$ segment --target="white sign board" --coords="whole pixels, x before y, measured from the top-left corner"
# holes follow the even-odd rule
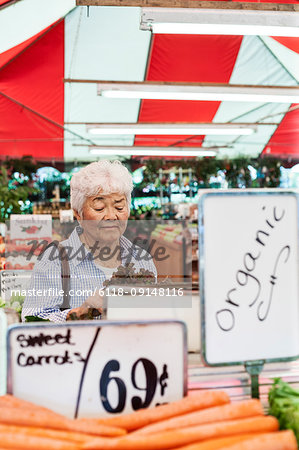
[[[34,215],[30,214],[26,215],[18,214],[12,214],[10,217],[10,239],[19,239],[30,238],[34,239],[48,237],[52,237],[52,217],[50,214],[46,215]]]
[[[106,316],[107,320],[159,320],[163,319],[172,320],[177,320],[185,322],[187,329],[188,351],[199,352],[200,333],[199,320],[199,295],[192,296],[192,292],[187,283],[187,289],[173,285],[165,286],[161,288],[144,286],[110,286],[105,290],[106,298]]]
[[[204,358],[207,364],[212,365],[260,360],[286,359],[296,357],[299,353],[298,275],[298,199],[295,193],[254,193],[240,192],[207,194],[201,198],[199,227],[200,239],[200,279],[202,310],[202,338]]]
[[[17,295],[18,291],[27,290],[30,284],[30,280],[32,275],[32,271],[28,270],[5,270],[0,272],[0,276],[1,296],[3,300],[7,302],[11,298],[12,294]]]
[[[91,321],[68,324],[39,324],[16,325],[9,327],[8,338],[8,392],[26,400],[29,400],[70,417],[93,417],[110,416],[180,399],[186,394],[186,332],[184,324],[178,321],[103,322],[99,323]]]

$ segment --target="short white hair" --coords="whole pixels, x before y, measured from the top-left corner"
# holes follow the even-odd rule
[[[104,195],[108,195],[112,193],[120,193],[125,195],[127,202],[128,209],[130,210],[131,200],[131,193],[133,189],[133,184],[132,177],[128,170],[121,162],[116,160],[112,162],[107,160],[103,160],[91,163],[77,172],[72,177],[70,185],[70,199],[72,209],[78,212],[81,217],[84,204],[87,198],[94,196],[100,193]]]

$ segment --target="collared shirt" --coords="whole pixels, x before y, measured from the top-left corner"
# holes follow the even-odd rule
[[[82,305],[87,298],[93,295],[101,289],[106,278],[104,271],[96,264],[92,253],[87,250],[81,241],[76,229],[71,234],[69,238],[61,243],[67,250],[70,270],[69,299],[71,308],[61,311],[60,308],[63,303],[63,295],[61,275],[61,263],[57,247],[51,246],[46,249],[41,258],[35,265],[23,307],[22,314],[22,318],[24,321],[26,316],[37,316],[55,322],[64,322],[69,311]],[[157,273],[156,268],[151,257],[146,251],[135,245],[122,235],[119,242],[122,265],[130,263],[134,263],[134,269],[138,272],[142,269],[150,271],[157,277]]]

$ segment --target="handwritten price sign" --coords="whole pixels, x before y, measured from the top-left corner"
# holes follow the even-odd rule
[[[4,301],[9,301],[14,291],[18,291],[27,289],[30,285],[30,280],[32,272],[27,270],[4,270],[0,272],[0,278],[1,296]]]
[[[182,398],[186,392],[186,332],[184,323],[176,321],[104,322],[85,322],[57,325],[39,324],[15,325],[10,327],[8,335],[8,391],[19,397],[50,408],[70,417],[97,417],[129,412]]]
[[[201,290],[203,331],[204,355],[208,364],[241,363],[245,361],[287,359],[296,357],[299,353],[298,300],[299,296],[298,285],[298,196],[291,192],[261,192],[255,193],[246,191],[241,193],[207,194],[202,197],[200,212]]]

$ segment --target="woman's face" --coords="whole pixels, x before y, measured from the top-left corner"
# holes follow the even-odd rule
[[[84,205],[81,217],[76,213],[75,214],[76,218],[80,220],[82,226],[95,240],[106,242],[116,242],[126,229],[129,212],[126,198],[124,194],[118,193],[113,193],[106,195],[99,194],[95,196],[87,198]]]

